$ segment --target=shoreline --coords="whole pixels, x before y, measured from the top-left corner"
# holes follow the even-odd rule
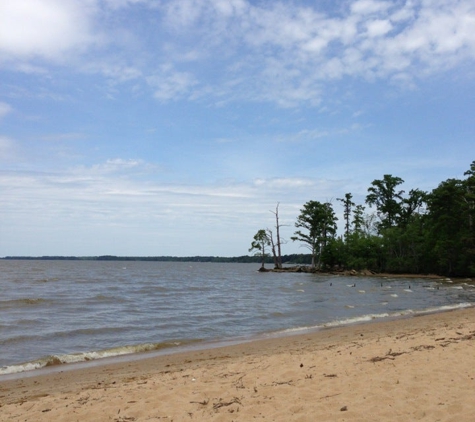
[[[425,413],[427,420],[444,420],[470,421],[475,411],[473,396],[475,389],[475,307],[465,309],[324,329],[312,332],[257,340],[221,347],[186,351],[112,363],[89,363],[83,367],[0,381],[0,419],[13,420],[117,420],[225,420],[317,420],[418,420]]]
[[[9,365],[0,369],[8,372],[0,372],[0,383],[3,381],[45,375],[57,372],[72,371],[93,366],[107,365],[111,363],[119,363],[126,364],[131,361],[154,358],[162,356],[238,345],[276,338],[283,338],[314,333],[325,330],[405,319],[427,315],[453,311],[461,309],[475,308],[475,303],[460,303],[456,305],[446,305],[441,307],[418,310],[397,311],[392,313],[372,314],[363,315],[352,318],[325,322],[316,325],[291,328],[239,337],[222,338],[198,340],[194,339],[176,342],[170,341],[155,343],[139,344],[94,351],[61,355],[51,355],[32,361]]]
[[[471,277],[446,276],[435,274],[400,273],[381,273],[370,270],[339,270],[331,271],[319,270],[306,265],[291,265],[281,268],[271,268],[261,267],[257,270],[260,272],[267,272],[286,273],[290,272],[301,273],[308,273],[325,276],[340,276],[363,277],[388,278],[428,279],[439,280],[454,280],[457,282],[474,282],[475,278]]]

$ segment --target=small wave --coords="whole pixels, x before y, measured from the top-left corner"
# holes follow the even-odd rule
[[[36,280],[37,283],[41,283],[54,282],[59,280],[59,278],[43,278]]]
[[[333,321],[328,323],[323,324],[323,327],[336,327],[340,326],[351,325],[359,323],[373,321],[371,320],[382,318],[386,318],[390,316],[390,314],[386,313],[383,313],[379,314],[369,314],[356,317]]]
[[[17,344],[33,342],[38,339],[40,338],[40,336],[34,335],[18,335],[18,336],[3,338],[5,339],[0,339],[0,345],[3,346],[9,346]]]
[[[143,344],[118,347],[97,351],[57,355],[50,355],[34,361],[2,367],[0,369],[0,375],[14,374],[58,365],[92,361],[100,359],[114,357],[131,354],[150,352],[200,342],[200,339],[187,341],[174,341],[158,343],[147,343]]]
[[[281,334],[285,335],[290,334],[296,334],[315,330],[319,330],[323,328],[334,328],[351,325],[355,325],[361,323],[365,323],[380,319],[398,318],[405,317],[422,315],[467,308],[475,306],[475,303],[459,303],[452,305],[446,305],[437,307],[433,307],[420,310],[416,310],[410,309],[396,312],[388,313],[368,314],[354,317],[331,321],[326,323],[312,326],[306,326],[287,329],[273,333],[277,335]]]
[[[41,298],[20,298],[22,299],[18,299],[6,300],[0,301],[0,308],[9,308],[26,306],[30,306],[39,305],[49,302],[49,300]]]
[[[433,307],[420,310],[414,310],[410,309],[391,313],[369,314],[356,317],[333,321],[322,325],[324,327],[335,327],[355,324],[359,323],[368,322],[376,319],[393,318],[408,316],[413,315],[421,315],[466,308],[474,306],[474,303],[460,303],[452,305],[446,305],[437,307]]]

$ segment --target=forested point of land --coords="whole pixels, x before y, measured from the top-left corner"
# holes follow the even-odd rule
[[[333,203],[310,200],[304,204],[295,223],[296,231],[290,240],[300,242],[310,253],[312,268],[320,271],[345,270],[367,270],[378,273],[407,274],[435,274],[454,277],[475,277],[475,160],[461,179],[452,178],[442,182],[429,193],[416,188],[406,192],[399,187],[405,181],[399,177],[388,174],[373,181],[367,190],[365,205],[370,207],[368,212],[364,205],[354,203],[352,193],[346,193],[344,198],[336,198],[343,210],[344,235],[337,236],[337,219]],[[259,229],[254,237],[249,251],[255,251],[261,258],[263,268],[268,256],[272,255],[275,269],[281,269],[283,261],[280,256],[281,241],[279,236],[278,205],[275,214],[276,224],[274,229]]]

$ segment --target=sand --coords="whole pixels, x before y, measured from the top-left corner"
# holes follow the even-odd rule
[[[263,340],[227,347],[181,353],[113,364],[99,365],[13,380],[0,380],[0,421],[7,421],[227,421],[441,421],[473,422],[475,418],[475,308],[460,310],[405,319],[345,327],[296,336]]]

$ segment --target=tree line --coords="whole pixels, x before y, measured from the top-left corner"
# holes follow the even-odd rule
[[[203,255],[181,257],[175,256],[126,256],[104,255],[102,256],[9,256],[1,257],[0,260],[37,260],[54,261],[58,260],[67,261],[136,261],[161,262],[206,263],[260,263],[262,257],[245,255],[233,257],[209,256],[201,256]],[[310,264],[310,256],[307,254],[289,254],[280,256],[283,263],[303,264]],[[266,256],[265,263],[273,263],[272,258]]]
[[[450,276],[475,276],[475,160],[462,178],[445,180],[429,193],[416,188],[406,192],[400,189],[403,179],[389,174],[373,181],[368,189],[364,204],[355,204],[351,192],[336,200],[343,208],[344,231],[342,235],[337,235],[337,219],[332,203],[311,200],[304,204],[295,223],[295,231],[290,240],[299,242],[309,250],[310,265],[318,270],[341,269],[369,270],[380,272],[424,274],[433,273]],[[282,268],[280,229],[277,205],[275,230],[260,229],[254,237],[249,251],[255,251],[260,258],[262,267],[268,260],[268,251],[272,253],[275,268]],[[366,206],[371,207],[371,212],[366,212]]]

